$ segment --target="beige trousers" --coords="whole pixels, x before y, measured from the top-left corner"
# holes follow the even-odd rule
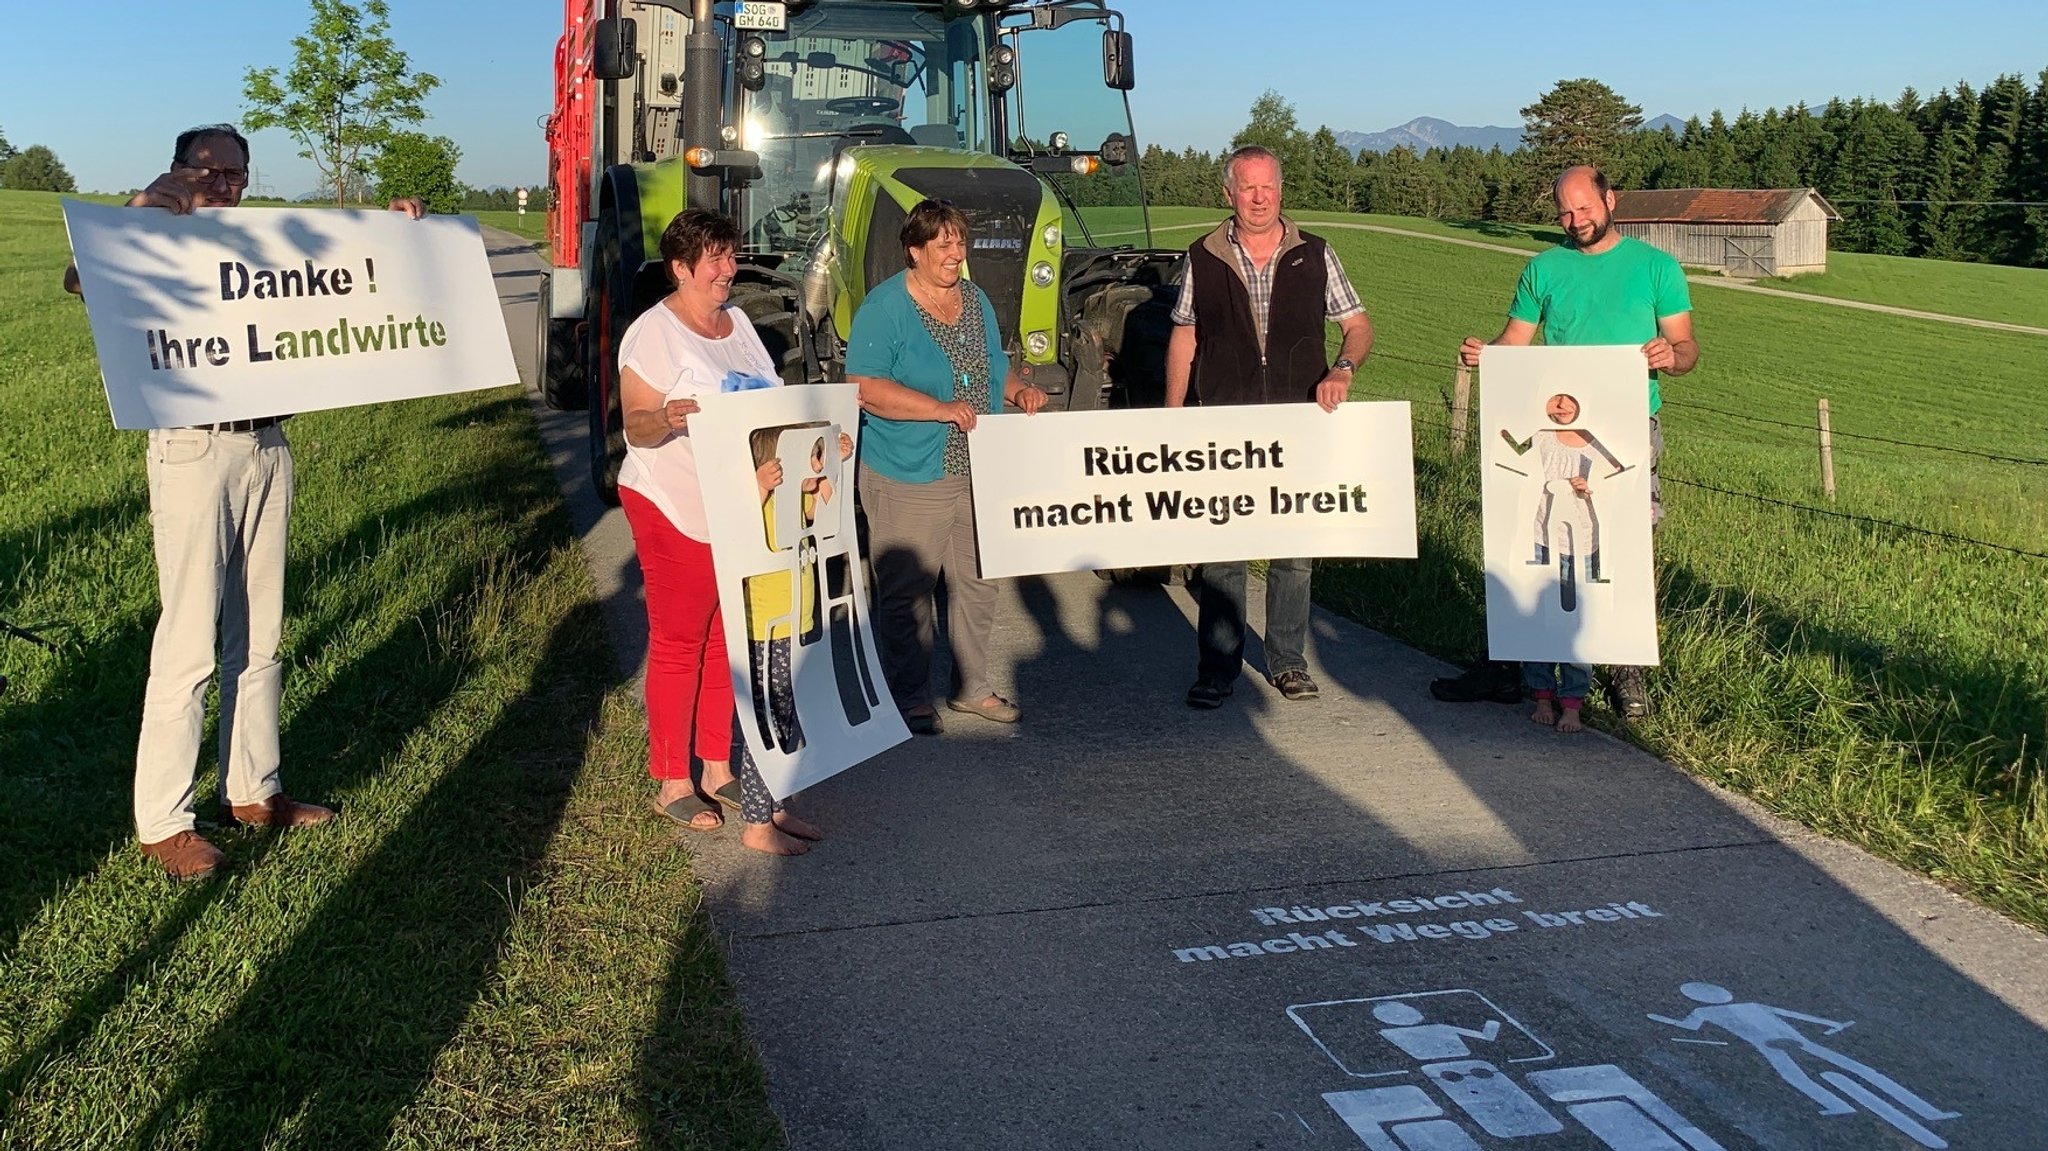
[[[147,467],[152,526],[162,612],[154,636],[136,763],[134,815],[139,841],[152,844],[193,828],[195,779],[205,716],[205,694],[218,664],[220,673],[219,758],[225,799],[234,804],[256,804],[279,792],[279,713],[283,672],[276,655],[281,635],[288,520],[293,492],[293,460],[281,426],[249,432],[167,429],[150,431]]]

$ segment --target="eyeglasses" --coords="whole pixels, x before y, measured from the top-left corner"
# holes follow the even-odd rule
[[[180,162],[175,166],[193,175],[199,183],[211,183],[217,179],[224,180],[230,187],[245,187],[249,182],[250,174],[248,168],[228,168],[199,166]]]

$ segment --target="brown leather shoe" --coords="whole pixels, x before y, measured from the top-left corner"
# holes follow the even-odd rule
[[[142,854],[158,862],[173,880],[192,880],[205,878],[213,874],[225,859],[223,853],[207,840],[193,831],[187,830],[159,842],[138,845]]]
[[[230,811],[234,821],[250,826],[282,829],[314,826],[330,821],[336,814],[329,808],[293,800],[281,793],[260,804],[232,805]]]

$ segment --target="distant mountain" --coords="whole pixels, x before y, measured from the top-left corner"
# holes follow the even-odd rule
[[[1497,146],[1504,151],[1512,151],[1521,146],[1523,131],[1518,127],[1488,126],[1468,127],[1431,117],[1419,117],[1405,124],[1379,132],[1369,133],[1342,131],[1334,133],[1337,142],[1355,155],[1364,151],[1383,153],[1404,145],[1418,152],[1424,152],[1433,147],[1449,148],[1464,144],[1485,152]],[[1644,123],[1645,129],[1655,131],[1668,126],[1675,132],[1683,133],[1686,120],[1664,113]]]
[[[1448,148],[1463,144],[1485,151],[1497,146],[1508,152],[1520,146],[1523,129],[1516,127],[1466,127],[1431,117],[1419,117],[1403,125],[1374,133],[1343,131],[1334,133],[1337,141],[1355,155],[1362,151],[1385,152],[1404,145],[1422,153],[1433,147]]]

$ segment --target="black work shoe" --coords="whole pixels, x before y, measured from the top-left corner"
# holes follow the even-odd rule
[[[1284,699],[1291,701],[1305,701],[1318,699],[1320,694],[1318,686],[1310,675],[1304,669],[1288,669],[1270,678],[1269,682],[1280,692]]]
[[[1228,683],[1217,683],[1206,680],[1198,680],[1188,691],[1185,698],[1186,705],[1192,708],[1203,709],[1217,709],[1233,693],[1234,687]]]
[[[1471,665],[1458,676],[1432,679],[1429,692],[1437,701],[1457,703],[1487,701],[1505,703],[1519,703],[1524,695],[1520,663],[1482,660]]]
[[[1619,715],[1632,719],[1646,718],[1652,714],[1653,710],[1647,691],[1643,669],[1633,666],[1616,666],[1609,671],[1607,686],[1607,694],[1610,707]]]

